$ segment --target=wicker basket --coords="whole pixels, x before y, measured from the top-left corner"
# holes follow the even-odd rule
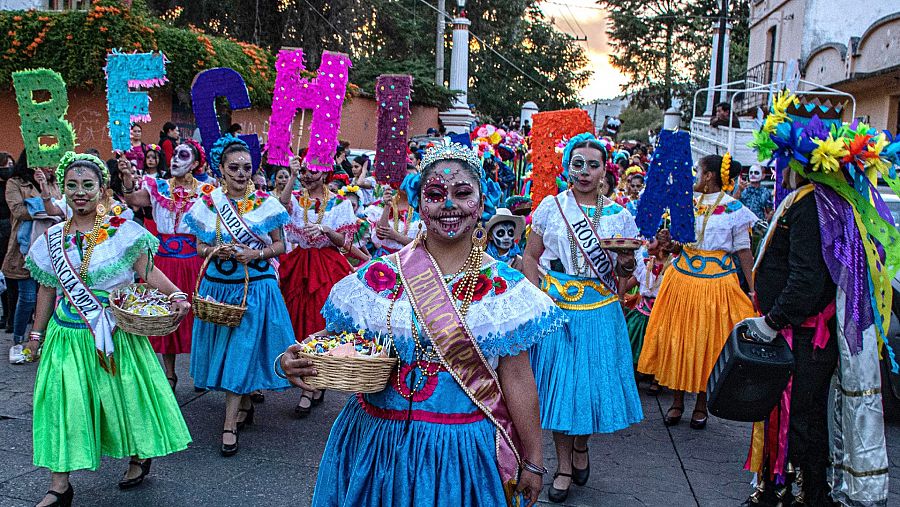
[[[311,360],[318,375],[303,378],[304,382],[314,388],[363,393],[375,393],[384,390],[390,380],[391,375],[399,360],[393,357],[338,357],[327,355],[299,352],[298,357]]]
[[[210,252],[202,264],[199,275],[196,282],[193,300],[193,309],[195,317],[210,323],[230,327],[239,327],[247,308],[246,304],[247,300],[249,283],[249,271],[246,265],[243,266],[245,271],[243,296],[240,305],[234,305],[202,299],[199,293],[200,282],[206,273],[209,262],[224,245],[220,245]]]
[[[118,297],[120,290],[127,287],[143,287],[148,289],[152,289],[146,284],[132,284],[114,289],[109,295],[110,307],[115,318],[117,327],[129,333],[141,336],[165,336],[175,331],[181,321],[176,314],[172,314],[155,316],[146,316],[138,315],[123,309],[114,302]]]

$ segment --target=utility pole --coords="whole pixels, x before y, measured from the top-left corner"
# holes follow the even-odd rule
[[[719,0],[719,20],[714,24],[715,31],[713,35],[713,50],[710,68],[709,83],[705,115],[712,115],[715,103],[725,100],[727,93],[716,88],[728,82],[729,34],[731,27],[728,21],[729,0]]]
[[[437,10],[436,51],[436,55],[435,84],[442,87],[444,83],[444,52],[445,48],[444,39],[445,28],[446,24],[445,19],[445,0],[437,0]]]

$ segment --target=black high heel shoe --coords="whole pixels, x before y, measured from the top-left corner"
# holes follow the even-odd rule
[[[673,426],[677,425],[680,421],[683,415],[684,407],[673,406],[668,409],[665,415],[663,421],[666,426]],[[674,411],[678,411],[679,412],[677,416],[670,416],[669,414]]]
[[[228,457],[233,456],[237,453],[238,449],[238,432],[235,430],[231,430],[225,429],[223,431],[223,435],[227,433],[233,434],[235,437],[235,444],[227,444],[223,443],[221,447],[221,455],[224,457]]]
[[[587,482],[589,478],[590,474],[590,466],[589,455],[588,457],[588,466],[584,469],[580,469],[576,468],[573,463],[572,469],[573,471],[572,476],[572,480],[576,485],[580,486],[584,486]],[[588,451],[588,448],[583,449],[577,449],[573,447],[573,452],[587,455]]]
[[[246,414],[243,420],[237,422],[237,429],[242,430],[246,427],[250,426],[254,423],[255,406],[251,405],[250,409],[239,409],[238,414],[242,413]]]
[[[50,489],[46,494],[53,495],[57,500],[46,507],[71,507],[74,495],[74,489],[70,483],[65,491],[61,493],[51,490]]]
[[[152,460],[150,458],[140,461],[134,459],[130,460],[129,465],[135,465],[140,467],[141,471],[140,475],[134,478],[128,479],[124,478],[118,482],[118,486],[121,490],[125,490],[133,488],[141,484],[146,476],[149,474]]]
[[[708,413],[704,410],[697,410],[695,409],[692,414],[692,416],[690,423],[690,428],[697,430],[701,430],[705,428],[707,424],[708,420]],[[695,419],[694,416],[699,413],[704,415],[701,419]]]
[[[301,395],[301,399],[306,399],[310,401],[310,405],[305,407],[299,404],[295,408],[294,412],[295,412],[296,417],[302,419],[308,417],[311,412],[311,407],[315,404],[313,398],[305,390]]]
[[[548,489],[548,498],[551,502],[556,503],[561,503],[566,500],[571,486],[571,481],[569,487],[563,490],[557,489],[554,487],[552,483]],[[554,482],[557,477],[565,477],[572,478],[571,474],[557,472],[554,475]]]
[[[324,389],[319,391],[320,395],[321,396],[315,397],[315,395],[312,399],[312,406],[317,406],[321,404],[324,400],[326,391]]]

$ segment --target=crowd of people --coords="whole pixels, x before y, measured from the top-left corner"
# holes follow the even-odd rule
[[[741,323],[763,341],[792,329],[799,365],[812,355],[794,385],[808,389],[792,400],[789,459],[805,473],[798,503],[826,506],[827,380],[836,367],[838,333],[825,345],[826,359],[805,344],[807,321],[835,301],[836,287],[825,269],[814,200],[801,200],[813,187],[803,173],[785,169],[785,185],[795,190],[789,211],[774,205],[763,166],[744,168],[727,154],[697,160],[693,199],[696,241],[682,244],[672,238],[665,218],[654,235],[642,237],[635,222],[653,149],[583,133],[567,140],[562,150],[562,189],[535,205],[513,185],[498,196],[484,157],[466,144],[443,141],[409,144],[406,178],[394,187],[377,182],[368,155],[352,156],[347,143],[339,143],[332,172],[312,171],[298,152],[288,166],[254,166],[236,124],[207,151],[166,122],[157,144],[144,144],[140,125],[132,125],[132,148],[104,162],[96,151],[66,154],[56,167],[31,167],[24,152],[17,160],[0,153],[0,177],[7,199],[0,212],[5,253],[3,315],[12,334],[11,363],[39,361],[34,396],[34,463],[51,471],[49,491],[38,506],[71,505],[74,493],[69,472],[98,469],[101,456],[130,459],[119,487],[138,487],[151,470],[151,459],[183,450],[192,440],[173,393],[177,387],[176,362],[187,353],[195,389],[224,392],[221,456],[238,454],[240,431],[256,422],[254,407],[269,392],[298,387],[295,414],[306,418],[326,395],[309,382],[320,373],[298,344],[316,334],[367,333],[386,337],[386,353],[400,361],[383,391],[351,396],[332,427],[319,470],[312,505],[505,505],[514,498],[533,506],[541,492],[545,473],[541,429],[553,432],[557,466],[548,494],[552,502],[564,502],[572,486],[585,486],[590,475],[589,447],[592,434],[615,432],[643,421],[638,380],[647,381],[651,395],[670,388],[675,398],[663,421],[678,425],[685,410],[685,392],[697,393],[689,427],[702,431],[708,423],[707,380],[731,330]],[[117,328],[106,310],[112,289],[139,280],[162,292],[181,322],[171,335],[144,337]],[[755,469],[761,486],[748,501],[753,505],[785,505],[785,470],[766,464]],[[197,314],[197,299],[246,308],[235,323],[227,324]],[[862,482],[834,486],[833,498],[857,498]],[[879,492],[868,488],[867,505],[884,505]],[[816,294],[802,306],[784,294]],[[757,242],[767,254],[761,265],[751,250]],[[765,222],[781,219],[774,235]]]

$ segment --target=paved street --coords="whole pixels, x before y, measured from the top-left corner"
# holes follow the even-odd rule
[[[348,396],[330,391],[325,402],[305,421],[295,420],[292,411],[298,392],[267,394],[265,403],[257,407],[256,424],[240,436],[240,451],[236,457],[225,459],[218,454],[224,399],[221,393],[194,393],[187,370],[188,357],[180,357],[177,396],[194,439],[188,450],[154,461],[150,478],[138,489],[122,493],[115,486],[127,463],[105,459],[99,472],[79,472],[72,474],[76,505],[146,507],[177,506],[308,505],[312,494],[317,467],[330,426]],[[741,471],[747,448],[749,426],[712,419],[706,431],[692,431],[685,422],[669,431],[661,422],[663,409],[669,407],[669,396],[655,398],[642,394],[646,420],[639,425],[610,436],[596,436],[591,442],[592,475],[586,488],[573,488],[566,506],[737,506],[748,492],[749,475]],[[46,492],[48,477],[46,470],[37,469],[31,465],[31,388],[36,365],[10,366],[5,357],[9,336],[2,335],[4,357],[0,364],[0,506],[31,506]],[[888,427],[888,440],[891,459],[891,504],[900,506],[900,426]],[[550,434],[545,434],[545,454],[549,469],[555,469]]]

